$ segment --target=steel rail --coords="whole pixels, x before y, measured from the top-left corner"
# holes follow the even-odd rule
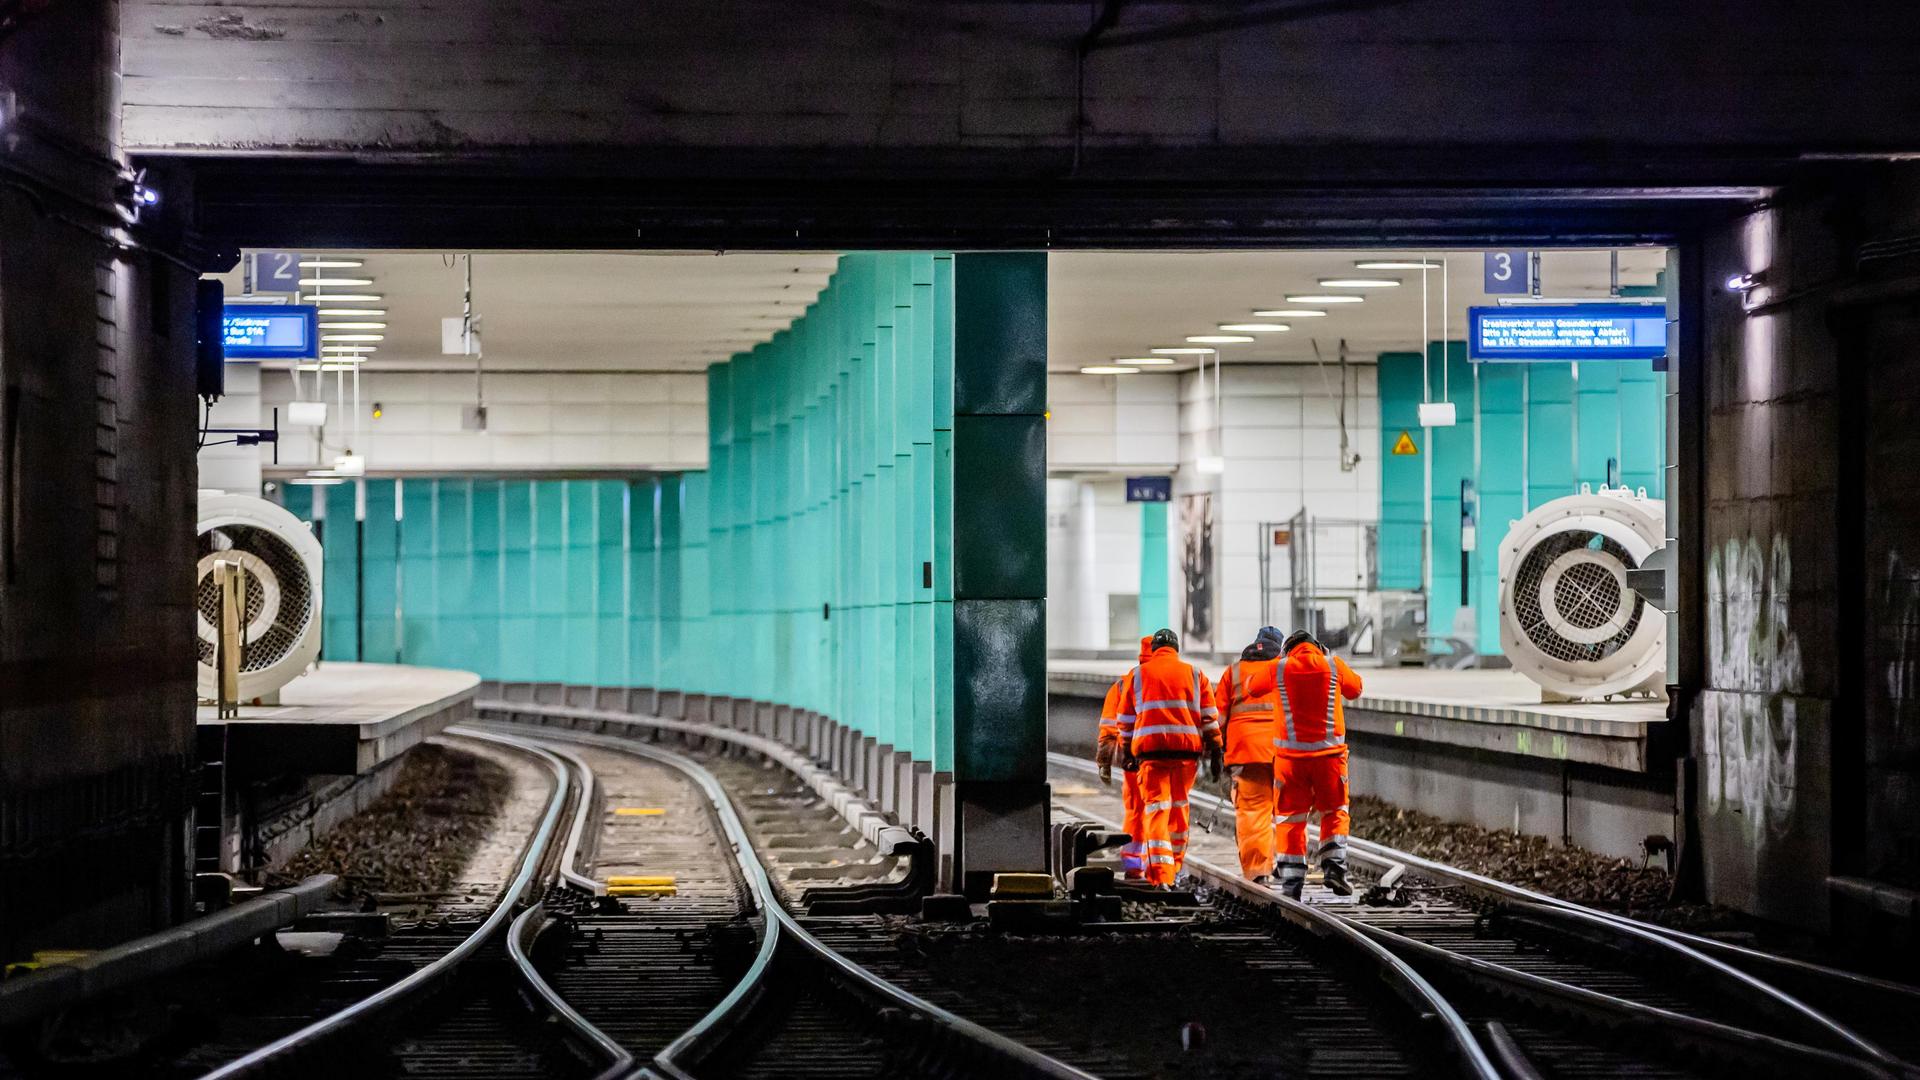
[[[1489,1080],[1503,1076],[1464,1019],[1439,991],[1408,963],[1361,932],[1348,921],[1241,878],[1236,871],[1230,871],[1196,855],[1188,855],[1184,865],[1200,870],[1209,883],[1254,906],[1274,909],[1290,921],[1321,936],[1338,939],[1379,970],[1382,980],[1418,1015],[1432,1018],[1465,1074]],[[1111,829],[1120,829],[1120,824],[1099,814],[1063,801],[1055,801],[1063,810]]]
[[[712,806],[755,904],[766,923],[754,962],[732,991],[701,1020],[657,1053],[642,1075],[698,1080],[700,1063],[743,1026],[754,1005],[769,992],[769,979],[780,948],[797,948],[864,996],[880,1000],[925,1023],[918,1035],[944,1036],[963,1056],[974,1058],[1000,1075],[1054,1078],[1058,1080],[1095,1080],[1088,1074],[928,1002],[884,980],[819,941],[786,910],[730,798],[718,779],[692,759],[630,739],[561,729],[541,731],[536,738],[597,746],[643,758],[679,771],[700,789]],[[645,727],[645,718],[634,717],[634,723]]]
[[[567,762],[580,780],[581,794],[563,847],[559,864],[559,876],[569,885],[595,897],[606,895],[606,883],[577,871],[584,840],[591,828],[597,806],[599,793],[598,778],[590,766],[572,750],[559,747],[547,747],[549,751]]]
[[[1463,889],[1481,897],[1508,902],[1537,904],[1605,919],[1664,937],[1758,977],[1818,995],[1873,995],[1881,997],[1889,1010],[1903,1009],[1920,1016],[1920,988],[1719,940],[1593,908],[1351,835],[1348,848],[1350,857],[1380,873],[1398,864],[1431,880]],[[1050,751],[1049,764],[1096,777],[1098,769],[1090,760]],[[1217,809],[1231,804],[1196,787],[1189,800]],[[1310,836],[1317,839],[1317,826],[1309,825]]]
[[[1779,1037],[1614,996],[1480,958],[1465,955],[1370,924],[1353,921],[1359,930],[1417,966],[1443,970],[1488,992],[1518,998],[1534,1005],[1550,1005],[1552,1013],[1578,1015],[1607,1028],[1628,1028],[1659,1034],[1663,1040],[1678,1038],[1703,1049],[1702,1060],[1719,1066],[1731,1059],[1764,1074],[1802,1076],[1827,1073],[1866,1078],[1912,1077],[1915,1073],[1897,1062],[1890,1067],[1844,1052],[1815,1047]],[[1494,1046],[1495,1057],[1504,1056],[1510,1049]]]
[[[594,1080],[611,1080],[628,1075],[635,1065],[635,1056],[618,1042],[583,1017],[540,974],[530,954],[531,943],[546,921],[545,903],[537,903],[524,911],[514,920],[507,939],[508,952],[523,978],[560,1022],[580,1041],[594,1048],[608,1063]]]
[[[554,787],[542,817],[522,856],[515,874],[479,927],[444,955],[373,994],[205,1074],[204,1080],[229,1080],[281,1071],[290,1065],[290,1059],[406,1003],[416,1000],[454,972],[512,919],[515,907],[525,898],[548,851],[572,786],[567,763],[526,739],[458,726],[447,729],[449,733],[510,747],[539,758],[554,776]]]

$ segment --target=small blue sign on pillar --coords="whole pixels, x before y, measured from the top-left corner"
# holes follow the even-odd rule
[[[1515,250],[1494,250],[1484,252],[1483,291],[1488,294],[1526,294],[1530,291],[1529,274],[1529,254],[1525,249]]]
[[[1128,502],[1169,502],[1171,498],[1171,477],[1128,477],[1126,483],[1126,497]]]

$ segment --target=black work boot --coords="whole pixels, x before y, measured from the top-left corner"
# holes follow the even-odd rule
[[[1323,883],[1330,891],[1339,896],[1352,896],[1354,891],[1348,879],[1344,863],[1329,860],[1322,863]]]
[[[1297,901],[1302,899],[1304,880],[1300,879],[1282,880],[1281,889],[1282,893],[1289,898]]]

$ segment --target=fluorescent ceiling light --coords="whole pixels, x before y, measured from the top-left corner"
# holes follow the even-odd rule
[[[322,342],[377,342],[383,340],[384,335],[368,333],[350,333],[346,334],[322,334],[320,338]]]
[[[1251,313],[1260,318],[1310,318],[1325,317],[1328,313],[1322,310],[1298,308],[1258,310]]]
[[[323,287],[336,287],[367,286],[373,284],[373,279],[367,278],[335,277],[314,277],[298,279],[301,286]]]
[[[1223,331],[1239,333],[1268,333],[1285,332],[1291,330],[1288,325],[1280,323],[1234,323],[1230,324],[1220,324],[1218,328]]]
[[[1318,283],[1321,287],[1337,288],[1381,288],[1398,287],[1401,283],[1399,279],[1387,278],[1342,277],[1338,278],[1319,278]]]
[[[316,294],[302,294],[300,298],[304,301],[329,303],[334,302],[367,303],[383,302],[384,295],[360,293]]]
[[[330,321],[320,323],[319,327],[323,330],[371,330],[387,328],[387,323],[378,321]]]
[[[1089,365],[1080,368],[1080,373],[1091,375],[1122,375],[1138,373],[1138,367],[1123,365]]]
[[[1211,335],[1192,335],[1185,338],[1186,342],[1200,344],[1227,344],[1250,343],[1257,339],[1249,335],[1227,334],[1215,334]]]
[[[1190,348],[1184,347],[1168,347],[1164,348],[1154,348],[1149,351],[1155,354],[1172,356],[1185,355],[1207,355],[1218,351],[1212,348],[1194,347]]]
[[[316,476],[307,476],[291,478],[286,482],[291,485],[304,486],[332,486],[346,483],[345,479],[340,477]]]
[[[1329,304],[1358,303],[1363,302],[1365,298],[1357,295],[1335,294],[1299,294],[1285,296],[1287,303],[1302,304]]]
[[[1195,458],[1195,469],[1202,474],[1217,475],[1224,473],[1224,458],[1216,455],[1203,455]]]
[[[1168,356],[1144,356],[1146,357],[1116,358],[1111,362],[1120,365],[1147,366],[1163,366],[1175,364],[1175,360]]]
[[[382,316],[387,315],[387,310],[383,308],[320,308],[317,313],[319,317],[325,318],[329,317]]]
[[[358,259],[313,259],[311,260],[301,260],[297,265],[302,268],[317,269],[355,269],[363,266],[363,261]]]
[[[378,346],[370,345],[326,345],[321,348],[322,353],[341,354],[369,354],[377,351]]]
[[[1355,260],[1354,267],[1360,270],[1420,270],[1439,269],[1441,265],[1440,261],[1428,259],[1367,259],[1369,260]]]
[[[344,372],[356,370],[359,358],[329,358],[325,363],[304,362],[297,365],[297,370],[303,372],[319,372],[323,373]]]

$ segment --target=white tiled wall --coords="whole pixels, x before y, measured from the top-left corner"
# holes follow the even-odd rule
[[[370,372],[362,376],[359,395],[361,434],[354,448],[365,455],[370,470],[427,471],[462,470],[704,468],[707,461],[706,382],[704,374],[489,373],[485,381],[489,428],[481,433],[461,428],[462,407],[474,402],[474,377],[468,373]],[[350,385],[347,408],[340,409],[335,381],[330,376],[324,394],[331,410],[325,442],[335,448],[352,442]],[[281,464],[312,465],[322,455],[311,429],[293,429],[281,451]],[[294,386],[286,371],[264,373],[263,410],[293,400]],[[376,401],[383,411],[380,420],[370,418]],[[312,393],[312,375],[304,375],[308,395]]]
[[[1109,594],[1138,594],[1140,579],[1141,536],[1140,506],[1126,502],[1124,478],[1055,478],[1048,482],[1049,552],[1048,636],[1049,647],[1098,649],[1114,647],[1109,615]]]
[[[1220,427],[1214,430],[1213,376],[1184,375],[1180,390],[1180,468],[1176,476],[1176,506],[1169,512],[1170,545],[1177,556],[1183,545],[1177,497],[1185,492],[1214,491],[1216,612],[1215,650],[1231,653],[1250,640],[1261,622],[1260,548],[1269,541],[1260,524],[1286,521],[1303,508],[1317,518],[1376,520],[1379,512],[1378,405],[1375,367],[1355,364],[1349,375],[1346,419],[1349,448],[1362,456],[1353,471],[1341,470],[1337,398],[1340,382],[1331,369],[1324,383],[1319,369],[1311,365],[1225,366],[1220,379]],[[1323,538],[1315,565],[1323,583],[1353,577],[1359,547],[1336,536]],[[1220,454],[1226,461],[1221,475],[1200,475],[1193,464],[1201,454]],[[1177,571],[1170,578],[1176,618],[1184,603],[1184,585]],[[1284,557],[1273,563],[1276,573],[1285,573]]]
[[[1090,376],[1074,374],[1049,375],[1048,455],[1050,469],[1095,468],[1131,469],[1164,474],[1176,465],[1178,453],[1178,375],[1144,373],[1126,376]]]

